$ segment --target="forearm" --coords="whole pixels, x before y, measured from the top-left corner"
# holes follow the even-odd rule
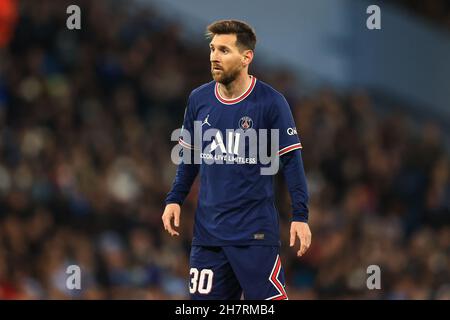
[[[186,164],[183,162],[178,165],[175,178],[170,192],[167,195],[165,202],[166,204],[171,203],[177,203],[180,205],[182,205],[189,192],[192,185],[198,173],[199,169],[199,164]]]
[[[309,214],[308,205],[308,193],[306,179],[300,150],[295,150],[281,156],[281,160],[283,167],[283,172],[289,191],[292,203],[292,221],[296,221],[307,222]]]

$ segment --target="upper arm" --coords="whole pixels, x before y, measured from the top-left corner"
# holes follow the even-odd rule
[[[285,98],[280,94],[275,97],[275,98],[273,103],[271,107],[271,129],[278,129],[279,139],[279,144],[278,155],[282,155],[294,150],[301,149],[302,147],[297,131],[295,122],[289,105]]]

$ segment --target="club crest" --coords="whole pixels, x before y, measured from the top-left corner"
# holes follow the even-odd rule
[[[239,122],[239,128],[243,129],[244,131],[253,127],[253,121],[250,117],[246,116],[244,117],[242,117]]]

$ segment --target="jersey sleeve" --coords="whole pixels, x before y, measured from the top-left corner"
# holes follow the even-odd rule
[[[301,153],[300,149],[286,154],[281,157],[281,161],[283,165],[283,171],[290,195],[292,204],[292,221],[308,222],[309,213],[308,204],[308,191]]]
[[[182,205],[189,192],[192,185],[199,171],[199,164],[195,164],[194,159],[194,155],[195,151],[191,151],[194,147],[193,136],[194,138],[194,106],[192,97],[192,93],[189,97],[185,112],[182,128],[178,142],[183,148],[183,154],[188,156],[190,160],[186,162],[182,156],[182,162],[178,165],[175,178],[170,191],[167,195],[165,201],[166,204],[175,203]]]
[[[285,98],[280,93],[275,100],[272,112],[273,118],[272,128],[279,130],[279,149],[278,154],[283,165],[283,171],[290,195],[292,203],[292,221],[296,221],[307,222],[309,214],[308,205],[308,191],[301,153],[302,146],[298,136],[296,127],[290,107]]]
[[[180,205],[182,205],[187,196],[198,173],[200,165],[196,164],[188,164],[181,162],[177,168],[176,175],[172,185],[171,189],[167,195],[165,201],[166,204],[173,203],[177,203]]]
[[[195,115],[193,99],[191,94],[188,99],[187,105],[185,111],[184,118],[179,140],[179,144],[185,148],[190,149],[194,149],[194,127]]]
[[[302,147],[300,140],[298,136],[296,127],[289,104],[283,96],[280,94],[276,96],[276,97],[272,106],[271,115],[272,125],[272,129],[279,129],[279,148],[278,155],[280,156],[294,150],[301,149]]]

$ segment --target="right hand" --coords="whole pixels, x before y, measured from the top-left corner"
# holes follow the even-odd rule
[[[166,205],[164,212],[162,216],[162,220],[164,225],[165,230],[172,236],[177,235],[175,236],[179,236],[179,234],[172,226],[172,219],[174,219],[174,225],[175,227],[179,227],[180,219],[181,208],[179,204],[175,203],[171,203]]]

